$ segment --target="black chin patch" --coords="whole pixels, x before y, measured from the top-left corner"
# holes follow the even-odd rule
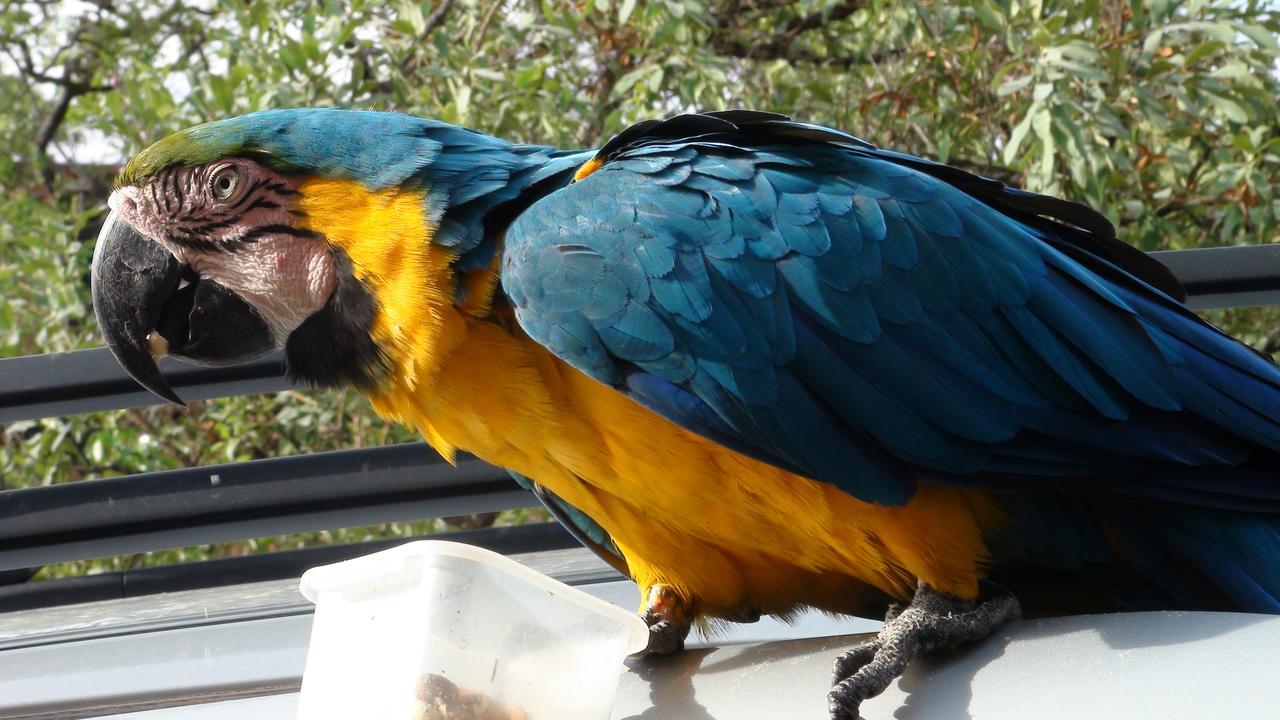
[[[337,276],[337,284],[326,305],[308,318],[290,334],[285,347],[287,373],[292,380],[317,388],[333,388],[351,385],[364,392],[378,391],[390,372],[391,366],[386,354],[373,338],[372,331],[378,308],[377,300],[355,275],[349,257],[341,249],[333,249],[333,255]]]

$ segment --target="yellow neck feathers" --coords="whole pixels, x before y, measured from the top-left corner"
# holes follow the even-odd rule
[[[413,391],[419,384],[434,383],[442,359],[450,354],[465,335],[465,320],[453,307],[455,284],[451,252],[430,242],[435,232],[426,219],[423,190],[394,188],[372,191],[354,181],[314,178],[301,183],[298,209],[305,211],[308,228],[323,235],[331,245],[343,250],[350,259],[356,276],[371,290],[380,305],[372,333],[391,359],[393,380]]]
[[[435,229],[427,220],[424,190],[394,188],[372,191],[353,181],[314,178],[301,183],[298,208],[306,213],[306,225],[349,256],[356,276],[372,292],[379,305],[372,335],[388,355],[392,371],[383,392],[368,399],[383,417],[415,426],[442,455],[452,461],[459,446],[476,451],[453,427],[458,416],[480,421],[490,408],[508,407],[511,373],[493,365],[503,357],[498,347],[519,342],[495,325],[478,319],[489,312],[496,283],[498,258],[491,269],[458,279],[452,266],[454,253],[431,242]],[[465,287],[466,302],[455,304],[459,282]],[[472,433],[493,434],[503,430],[471,428]]]

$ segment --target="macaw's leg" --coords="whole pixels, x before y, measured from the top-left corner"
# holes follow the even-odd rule
[[[983,639],[1005,624],[1021,617],[1020,605],[1013,595],[1003,595],[987,602],[968,601],[938,592],[921,582],[911,603],[907,607],[891,606],[884,626],[876,638],[850,650],[835,661],[834,686],[828,697],[831,720],[857,720],[860,702],[879,694],[904,672],[910,662],[938,650],[957,647]]]
[[[668,655],[683,649],[685,640],[690,631],[695,612],[694,603],[684,599],[670,587],[662,584],[651,585],[645,594],[641,616],[650,627],[650,636],[646,654]]]

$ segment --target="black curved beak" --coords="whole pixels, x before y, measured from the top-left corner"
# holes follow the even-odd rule
[[[263,355],[275,348],[272,334],[258,311],[235,293],[215,282],[202,279],[188,268],[183,268],[168,250],[140,233],[112,211],[100,231],[92,265],[92,295],[96,318],[110,351],[127,373],[144,387],[172,403],[184,404],[160,371],[156,361],[167,352],[206,365],[231,364]]]

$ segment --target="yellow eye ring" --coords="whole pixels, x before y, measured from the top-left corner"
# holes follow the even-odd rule
[[[211,178],[209,186],[211,195],[218,200],[224,201],[232,197],[238,185],[239,175],[235,167],[227,166],[215,172]]]

